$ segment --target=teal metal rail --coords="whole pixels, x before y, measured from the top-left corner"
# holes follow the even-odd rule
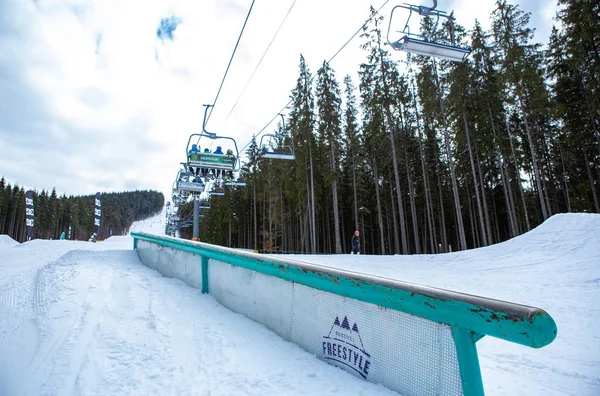
[[[485,335],[491,336],[530,347],[539,348],[549,344],[557,337],[556,323],[548,313],[538,308],[395,280],[283,258],[262,255],[203,243],[143,233],[132,232],[135,250],[140,240],[202,256],[202,293],[208,293],[208,258],[320,290],[371,303],[447,325],[452,328],[460,370],[464,395],[483,395],[484,393],[476,347],[475,343]]]

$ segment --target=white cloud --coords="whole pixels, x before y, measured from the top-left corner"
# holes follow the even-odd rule
[[[170,196],[170,187],[182,160],[189,135],[201,131],[204,104],[213,102],[251,1],[117,0],[39,0],[35,3],[21,0],[5,0],[0,5],[0,174],[19,184],[40,189],[56,186],[60,193],[81,194],[137,188],[159,189]],[[299,53],[304,55],[311,71],[315,73],[324,59],[331,57],[368,17],[370,1],[299,0],[233,113],[229,113],[293,0],[279,1],[256,1],[256,3],[207,129],[236,138],[240,149],[286,104],[297,79]],[[455,0],[439,2],[439,7],[453,7],[460,23],[470,28],[477,17],[486,25],[495,2],[485,1]],[[364,56],[359,47],[361,41],[357,36],[332,63],[340,83],[346,73],[354,77]],[[549,31],[548,17],[554,8],[549,0],[548,4],[526,0],[523,7],[539,8],[541,16],[534,21],[545,35],[537,40],[545,42]],[[171,42],[157,40],[156,31],[161,19],[171,15],[182,19]],[[382,10],[385,27],[392,2]],[[382,4],[382,0],[373,5],[377,8]]]

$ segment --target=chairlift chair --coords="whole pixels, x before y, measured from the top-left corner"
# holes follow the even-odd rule
[[[179,182],[178,183],[178,188],[184,191],[191,193],[195,195],[204,192],[204,185],[205,184],[191,181],[181,181]]]
[[[471,52],[470,48],[457,46],[455,42],[453,19],[446,12],[436,9],[437,5],[437,0],[433,0],[433,7],[419,6],[409,4],[399,5],[394,7],[391,12],[387,35],[388,44],[395,50],[426,56],[435,57],[452,61],[459,62],[464,61]],[[440,18],[446,18],[450,24],[450,38],[428,38],[420,34],[410,33],[409,23],[413,12],[417,13],[421,16],[430,16],[435,18],[434,32],[436,31]],[[405,34],[397,40],[390,40],[390,32],[394,17],[394,11],[398,8],[409,9],[409,15],[404,27],[400,33]]]
[[[282,120],[282,132],[270,134],[265,134],[260,138],[259,147],[263,150],[262,157],[268,159],[295,160],[295,154],[293,138],[285,133],[285,122],[283,114],[279,114]]]
[[[235,138],[224,136],[219,136],[215,133],[206,131],[205,127],[208,109],[213,105],[205,105],[205,111],[203,123],[202,132],[190,135],[186,148],[187,168],[195,169],[197,168],[218,171],[216,170],[235,171],[239,160],[239,153]],[[212,143],[217,140],[230,141],[234,144],[232,149],[233,155],[209,153],[202,152],[202,147],[207,148],[209,145],[209,140]],[[192,151],[193,145],[191,140],[197,138],[195,146],[199,144],[200,148],[195,152]]]
[[[208,185],[209,188],[207,189],[210,196],[220,196],[225,195],[225,191],[222,180],[215,180]]]
[[[185,197],[177,193],[174,193],[172,197],[175,205],[182,205],[186,203],[187,201],[187,197]],[[189,195],[188,196],[189,198]]]
[[[177,227],[179,231],[181,228],[185,228],[193,226],[193,221],[189,220],[185,220],[187,221],[180,222]]]
[[[188,198],[190,194],[189,192],[179,187],[178,180],[175,180],[172,187],[172,193],[173,201],[177,203],[181,202],[182,199],[185,202]]]
[[[225,195],[225,192],[223,186],[213,186],[213,190],[212,188],[209,192],[209,194],[212,196],[221,196]]]
[[[246,182],[245,181],[237,180],[225,180],[223,183],[224,185],[229,186],[237,186],[239,187],[246,186]]]
[[[197,195],[201,194],[204,190],[204,182],[199,178],[194,177],[193,175],[186,170],[180,170],[177,177],[176,182],[176,189],[181,192],[186,196],[193,195]]]
[[[174,205],[181,205],[185,203],[187,201],[178,195],[174,194],[173,194],[172,198]]]

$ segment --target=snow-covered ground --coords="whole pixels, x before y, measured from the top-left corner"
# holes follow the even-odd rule
[[[160,235],[164,235],[165,227],[166,210],[166,206],[164,206],[160,214],[152,217],[145,220],[134,222],[129,231],[141,231],[153,234]]]
[[[3,234],[1,235],[0,236],[0,249],[4,247],[12,247],[17,245],[20,244],[9,236],[4,234]]]
[[[165,278],[141,264],[132,248],[132,240],[127,237],[111,237],[97,244],[80,241],[33,241],[21,244],[0,237],[0,395],[95,395],[166,394],[231,395],[235,394],[286,395],[306,394],[391,395],[395,393],[383,387],[363,381],[339,369],[322,362],[293,344],[284,341],[264,327],[222,307],[213,298],[174,279]],[[442,255],[400,256],[296,256],[297,259],[541,307],[553,316],[558,326],[558,336],[552,345],[536,350],[487,337],[478,342],[485,388],[488,395],[600,395],[600,337],[595,321],[600,311],[600,215],[556,215],[533,231],[510,241],[487,248]],[[161,234],[164,230],[164,212],[154,218],[136,224],[131,229]]]

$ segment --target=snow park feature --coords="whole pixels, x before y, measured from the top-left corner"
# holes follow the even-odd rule
[[[258,255],[229,248],[142,233],[133,233],[134,245],[142,263],[166,276],[177,278],[212,295],[222,305],[259,323],[318,357],[365,379],[383,385],[404,395],[442,394],[447,395],[484,395],[483,386],[475,343],[486,335],[535,348],[546,346],[555,339],[557,331],[555,321],[542,309],[409,283],[278,257]],[[348,315],[354,323],[350,328]]]
[[[314,355],[286,341],[267,328],[223,307],[214,297],[177,279],[167,278],[142,264],[132,248],[130,236],[111,237],[98,243],[36,240],[13,246],[0,244],[0,395],[43,394],[236,394],[393,395],[398,393],[316,359]],[[531,232],[497,245],[449,254],[400,256],[299,255],[286,258],[461,292],[542,307],[555,319],[559,331],[556,340],[539,350],[487,336],[476,342],[486,395],[596,395],[600,393],[600,338],[596,336],[600,282],[600,215],[583,214],[554,215]],[[313,335],[320,348],[319,354],[350,363],[369,378],[381,362],[369,336],[370,323],[346,310],[344,301],[334,315],[318,325],[327,327],[326,331]],[[153,218],[133,224],[132,230],[159,235],[164,231],[165,212]],[[410,330],[400,326],[391,334],[378,335],[391,349],[397,342],[395,334]],[[316,318],[322,309],[319,305],[309,313]],[[257,288],[254,293],[264,300],[263,290]],[[430,350],[416,346],[424,355]]]

